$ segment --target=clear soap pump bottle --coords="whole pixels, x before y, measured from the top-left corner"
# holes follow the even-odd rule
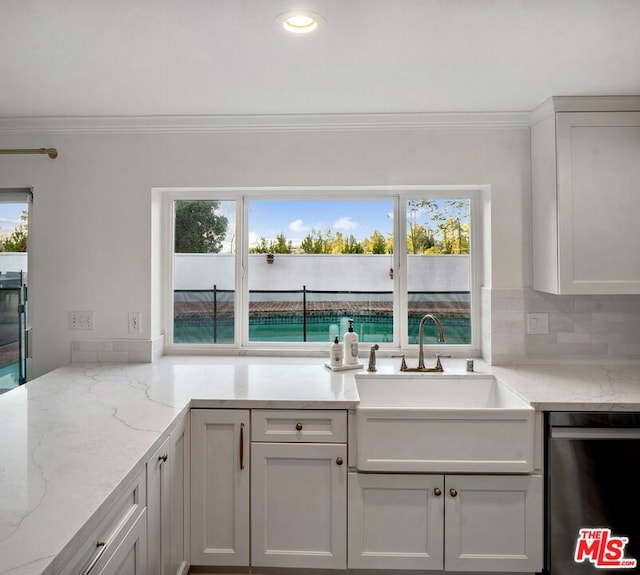
[[[344,336],[344,360],[346,365],[356,365],[358,362],[358,337],[353,328],[353,320],[349,318],[349,327],[347,332]]]

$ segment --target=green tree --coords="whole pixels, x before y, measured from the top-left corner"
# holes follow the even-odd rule
[[[332,239],[331,234],[328,230],[325,234],[318,230],[312,230],[302,241],[300,245],[301,252],[307,254],[327,254],[332,253]]]
[[[218,211],[220,201],[197,201],[181,200],[176,202],[175,213],[175,253],[219,253],[228,228],[228,218]]]
[[[342,232],[336,232],[335,236],[331,244],[331,254],[342,254],[345,246],[345,241]]]
[[[414,253],[434,253],[469,254],[469,200],[451,199],[438,199],[436,200],[412,200],[408,202],[410,213],[408,225],[408,249]],[[430,246],[422,245],[421,236],[424,230],[429,230],[433,241]],[[435,231],[416,222],[420,216],[434,225]]]
[[[383,254],[387,253],[388,248],[387,241],[381,232],[375,229],[370,237],[363,241],[363,245],[365,253],[379,254]]]
[[[292,253],[292,242],[286,238],[285,234],[282,232],[276,236],[276,240],[268,241],[263,237],[260,237],[259,239],[253,247],[249,249],[249,253],[271,253],[288,254]]]
[[[409,253],[416,254],[424,253],[435,246],[434,232],[431,229],[420,224],[415,224],[410,224],[408,229],[407,242],[407,248]]]
[[[259,254],[262,253],[270,253],[271,251],[270,247],[270,243],[268,243],[264,237],[260,237],[254,246],[249,249],[249,253]]]
[[[27,252],[28,228],[28,213],[25,209],[21,214],[21,223],[17,225],[8,237],[2,242],[2,251],[9,252]]]
[[[288,240],[283,232],[277,234],[275,242],[272,242],[272,253],[287,254],[292,253],[292,244],[291,240]]]
[[[448,218],[448,219],[440,225],[442,232],[442,252],[449,254],[469,254],[469,225],[461,223],[460,218]]]
[[[344,242],[344,245],[342,251],[343,254],[361,254],[365,252],[362,246],[353,235],[349,235]]]

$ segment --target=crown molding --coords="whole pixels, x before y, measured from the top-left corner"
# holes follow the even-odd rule
[[[417,130],[430,128],[447,129],[520,129],[529,127],[529,112],[501,112],[473,113],[360,114],[223,115],[201,116],[113,116],[79,117],[0,117],[0,134],[111,133],[221,133],[269,132],[399,130]]]
[[[618,96],[612,95],[610,96],[555,96],[548,99],[532,110],[530,114],[530,124],[532,125],[550,116],[555,113],[564,112],[607,112],[640,111],[640,95],[628,95]]]

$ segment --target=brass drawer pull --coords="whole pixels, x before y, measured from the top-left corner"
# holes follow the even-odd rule
[[[433,495],[437,497],[441,496],[442,492],[440,488],[436,487],[433,492],[435,494]]]
[[[295,427],[297,431],[301,431],[303,428],[303,424],[301,422],[297,422]]]
[[[244,423],[240,423],[239,444],[239,459],[240,469],[243,470],[244,468]]]
[[[451,497],[456,497],[458,494],[457,490],[455,488],[451,488],[449,491]]]
[[[341,465],[342,465],[344,461],[342,456],[338,456],[336,459],[336,464],[340,466]]]

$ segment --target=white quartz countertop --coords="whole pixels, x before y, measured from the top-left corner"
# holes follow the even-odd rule
[[[191,407],[334,409],[355,408],[358,397],[353,371],[333,372],[324,367],[325,358],[167,356],[152,364],[71,365],[54,371],[0,397],[0,574],[23,575],[52,574],[58,566],[55,558],[72,548],[98,512],[109,506],[115,488],[140,470],[146,460],[181,414]],[[640,365],[491,367],[476,359],[476,372],[492,373],[510,385],[538,410],[640,410]],[[396,373],[398,360],[379,358],[379,374]],[[463,373],[465,360],[446,359],[442,361],[448,373]]]

